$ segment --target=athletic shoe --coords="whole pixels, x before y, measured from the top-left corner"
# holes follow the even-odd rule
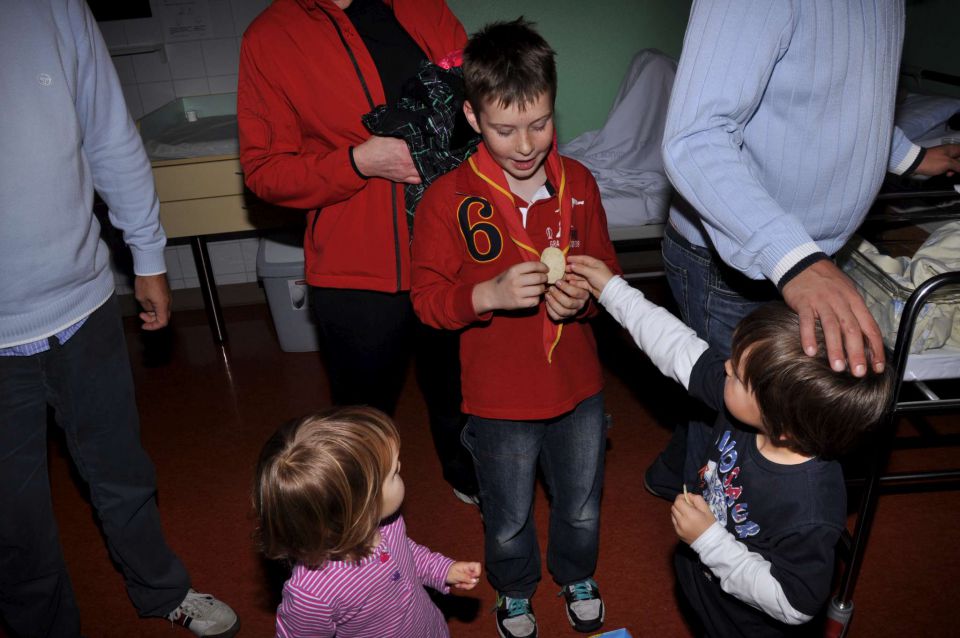
[[[194,635],[204,638],[231,638],[239,631],[240,625],[239,619],[233,610],[226,604],[210,595],[197,592],[191,588],[182,602],[166,617],[173,623],[178,624],[190,630]]]
[[[529,599],[512,598],[498,595],[497,604],[495,609],[498,634],[502,638],[538,638],[538,626]]]
[[[471,495],[460,491],[455,488],[454,487],[453,492],[457,499],[469,505],[480,507],[480,500],[479,495]]]
[[[597,584],[593,579],[589,578],[566,586],[559,593],[564,596],[568,620],[576,631],[587,633],[598,630],[603,624],[605,613],[605,608]]]

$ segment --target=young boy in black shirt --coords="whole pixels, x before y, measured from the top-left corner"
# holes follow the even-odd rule
[[[726,361],[677,318],[653,303],[594,258],[571,255],[569,270],[585,279],[582,283],[629,333],[657,367],[718,413],[713,429],[704,426],[690,431],[683,477],[691,492],[677,496],[670,511],[674,527],[683,543],[675,558],[678,580],[709,636],[790,636],[819,612],[829,595],[834,565],[834,549],[846,523],[846,490],[841,468],[835,458],[851,448],[859,435],[877,423],[890,402],[892,386],[889,374],[872,374],[862,378],[831,370],[818,325],[819,354],[808,357],[800,345],[798,316],[783,303],[766,304],[740,322],[734,334],[731,358]]]

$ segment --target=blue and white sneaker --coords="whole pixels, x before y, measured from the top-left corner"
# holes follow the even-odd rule
[[[590,578],[563,587],[559,595],[564,595],[568,620],[576,631],[587,633],[595,631],[602,626],[605,614],[605,609],[597,583]]]
[[[495,609],[498,634],[502,638],[538,638],[538,626],[529,599],[512,598],[498,595],[497,604]]]

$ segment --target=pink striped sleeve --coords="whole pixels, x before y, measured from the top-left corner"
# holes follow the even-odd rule
[[[284,587],[282,600],[277,610],[276,629],[278,638],[332,638],[336,633],[336,626],[332,618],[333,610],[325,602],[293,585],[288,581]]]
[[[406,537],[407,543],[413,555],[418,577],[423,584],[445,594],[449,593],[449,588],[446,583],[446,577],[450,567],[455,561],[439,553],[434,552]]]

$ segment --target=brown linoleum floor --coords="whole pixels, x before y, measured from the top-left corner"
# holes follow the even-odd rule
[[[126,324],[142,420],[142,439],[157,468],[160,507],[169,543],[187,564],[197,590],[211,592],[231,604],[242,618],[241,636],[273,636],[273,614],[284,570],[259,558],[252,541],[253,524],[249,494],[255,461],[262,443],[282,421],[329,404],[324,371],[316,353],[293,354],[280,352],[266,305],[225,308],[230,343],[223,349],[214,345],[202,310],[179,312],[168,335],[143,337],[132,320]],[[666,443],[677,408],[687,399],[679,386],[663,380],[616,328],[603,322],[598,329],[607,376],[606,400],[614,425],[609,434],[600,559],[597,575],[608,607],[606,629],[627,628],[633,636],[683,637],[693,635],[678,611],[670,555],[676,541],[669,519],[669,504],[645,493],[641,486],[642,471]],[[953,624],[960,592],[957,576],[960,571],[960,491],[883,496],[855,598],[857,609],[850,637],[959,635]],[[189,636],[164,620],[139,620],[126,596],[122,579],[111,562],[81,481],[71,469],[63,444],[51,435],[50,472],[61,537],[88,638]],[[476,510],[456,500],[442,478],[429,437],[422,400],[411,375],[396,415],[403,438],[402,456],[407,492],[404,511],[411,538],[458,559],[482,559],[482,522]],[[496,595],[485,580],[474,591],[448,601],[452,637],[495,637],[491,608]],[[544,638],[578,635],[569,626],[552,582],[546,574],[533,601]],[[894,464],[902,469],[917,463],[957,467],[955,450],[897,453]],[[541,490],[535,508],[542,544],[545,540],[547,502]],[[938,425],[958,431],[958,418],[945,417]],[[649,293],[662,300],[663,287],[652,283]]]

